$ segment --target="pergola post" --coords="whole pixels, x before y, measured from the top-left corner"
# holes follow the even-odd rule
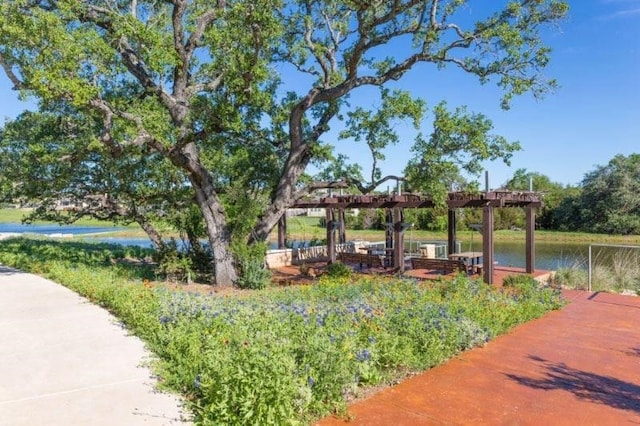
[[[286,242],[287,222],[286,211],[280,218],[278,222],[278,248],[281,249],[285,249],[287,241]]]
[[[492,206],[485,206],[483,209],[483,233],[482,231],[483,239],[483,281],[489,284],[493,284],[494,256],[494,245],[493,241],[494,221],[494,212]]]
[[[338,230],[339,236],[338,240],[339,244],[345,244],[346,242],[346,215],[345,210],[344,208],[340,208],[338,212],[339,212],[339,228]]]
[[[403,220],[404,216],[402,208],[394,208],[393,211],[394,224],[393,229],[393,265],[394,269],[400,272],[404,272],[404,235]]]
[[[336,259],[335,235],[335,231],[334,212],[332,208],[326,208],[326,230],[327,250],[328,260],[329,264],[335,263]]]
[[[385,230],[385,249],[393,249],[393,226],[394,222],[393,211],[390,207],[386,209]]]
[[[455,209],[448,209],[448,239],[447,254],[451,254],[455,253],[456,249],[455,244],[456,246],[456,213]]]
[[[525,207],[526,225],[525,223],[526,231],[526,246],[525,250],[526,262],[526,272],[531,273],[535,272],[535,241],[534,237],[535,227],[535,207],[529,206]]]

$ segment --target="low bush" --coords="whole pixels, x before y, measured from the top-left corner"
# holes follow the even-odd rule
[[[563,288],[586,290],[588,287],[588,273],[586,269],[568,267],[558,269],[555,274],[553,279],[553,283]]]
[[[155,368],[163,386],[184,394],[198,424],[293,424],[308,423],[327,414],[344,412],[347,402],[365,387],[397,380],[410,372],[422,370],[443,362],[461,351],[484,343],[515,325],[562,306],[558,292],[548,288],[533,288],[520,292],[502,292],[485,284],[461,276],[449,281],[441,280],[427,286],[412,280],[369,277],[355,279],[324,276],[315,285],[261,290],[235,297],[196,294],[151,287],[145,280],[128,269],[102,263],[79,265],[43,256],[31,259],[20,252],[18,244],[0,241],[0,261],[29,270],[35,259],[39,272],[69,287],[111,310],[134,332],[144,340],[157,357]],[[70,246],[63,249],[71,254],[77,248]]]
[[[591,291],[597,291],[614,292],[618,293],[631,291],[640,295],[640,254],[636,248],[623,246],[619,247],[611,246],[606,246],[595,252],[591,261]],[[585,290],[589,289],[589,259],[585,258],[567,267],[559,269],[555,274],[554,283],[565,288]]]
[[[257,244],[249,246],[243,243],[236,243],[231,247],[237,260],[238,272],[238,278],[235,284],[240,288],[245,289],[252,289],[257,290],[266,288],[270,282],[271,276],[271,271],[267,268],[264,260],[267,248],[266,244]]]
[[[346,265],[341,262],[335,262],[328,265],[327,270],[327,275],[332,278],[350,278],[353,272],[351,268],[347,265]]]
[[[154,253],[153,259],[157,264],[156,273],[161,277],[172,282],[189,282],[194,271],[192,259],[187,255],[178,249],[178,245],[175,239],[172,239]]]
[[[618,292],[631,291],[640,295],[640,273],[638,265],[620,267],[620,265],[614,264],[610,266],[602,265],[596,265],[592,267],[591,288],[592,291]],[[588,270],[575,268],[562,268],[557,271],[553,280],[554,284],[565,288],[583,290],[589,289],[589,279]]]

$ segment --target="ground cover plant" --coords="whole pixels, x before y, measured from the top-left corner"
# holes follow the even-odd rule
[[[559,308],[562,303],[557,290],[543,287],[531,279],[514,279],[504,292],[463,276],[429,283],[386,277],[325,277],[312,285],[247,291],[224,296],[171,290],[149,282],[150,270],[135,263],[118,261],[134,254],[120,248],[23,239],[0,241],[0,262],[40,273],[71,288],[112,311],[130,330],[142,338],[157,357],[154,367],[163,387],[184,394],[196,422],[202,424],[305,424],[333,412],[343,413],[347,402],[369,387],[396,381],[411,372],[422,370],[443,362],[463,350],[480,345],[517,324],[542,315],[549,310]]]

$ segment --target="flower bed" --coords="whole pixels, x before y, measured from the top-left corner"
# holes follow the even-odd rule
[[[149,286],[142,271],[133,265],[114,266],[101,259],[110,259],[113,254],[87,255],[80,246],[62,244],[35,247],[10,241],[0,243],[0,262],[24,268],[37,264],[37,271],[77,291],[114,312],[131,330],[144,339],[158,358],[155,366],[163,387],[184,393],[197,422],[216,424],[285,424],[306,423],[332,412],[343,412],[347,402],[369,387],[396,381],[411,372],[420,371],[443,362],[463,350],[482,344],[517,324],[542,315],[561,306],[560,294],[549,288],[537,289],[537,283],[523,281],[503,292],[464,276],[425,284],[409,280],[369,277],[335,279],[323,278],[315,285],[247,292],[226,297],[188,293]]]

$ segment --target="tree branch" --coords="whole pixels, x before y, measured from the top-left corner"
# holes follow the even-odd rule
[[[15,73],[12,68],[7,62],[5,58],[0,54],[0,64],[13,85],[13,90],[22,90],[27,88],[22,80]]]
[[[95,99],[90,101],[90,105],[97,110],[103,115],[103,131],[100,137],[100,141],[110,148],[112,157],[117,157],[122,156],[125,146],[142,146],[146,144],[151,147],[156,151],[160,153],[166,153],[165,147],[158,141],[145,129],[141,118],[130,113],[119,111],[114,111],[103,99]],[[111,133],[113,126],[113,120],[115,116],[122,118],[135,124],[138,129],[138,134],[132,139],[128,141],[119,142],[114,139]]]
[[[316,181],[318,182],[313,182],[298,190],[294,193],[292,198],[295,202],[311,194],[315,191],[321,189],[345,189],[349,187],[349,183],[345,181]]]
[[[161,86],[155,83],[144,63],[129,43],[126,37],[122,35],[116,42],[116,50],[119,52],[125,66],[147,91],[156,94],[161,102],[167,107],[175,121],[176,110],[175,112],[176,101],[172,96],[165,92]],[[89,22],[103,29],[113,37],[117,34],[112,21],[109,16],[110,12],[106,9],[89,4],[87,5],[85,13],[79,12],[79,20],[82,22]]]
[[[401,181],[406,181],[406,178],[404,177],[393,175],[388,175],[376,181],[372,181],[370,184],[366,185],[359,181],[355,179],[351,178],[347,178],[347,182],[352,186],[356,187],[362,194],[369,194],[374,191],[377,187],[390,180]]]

